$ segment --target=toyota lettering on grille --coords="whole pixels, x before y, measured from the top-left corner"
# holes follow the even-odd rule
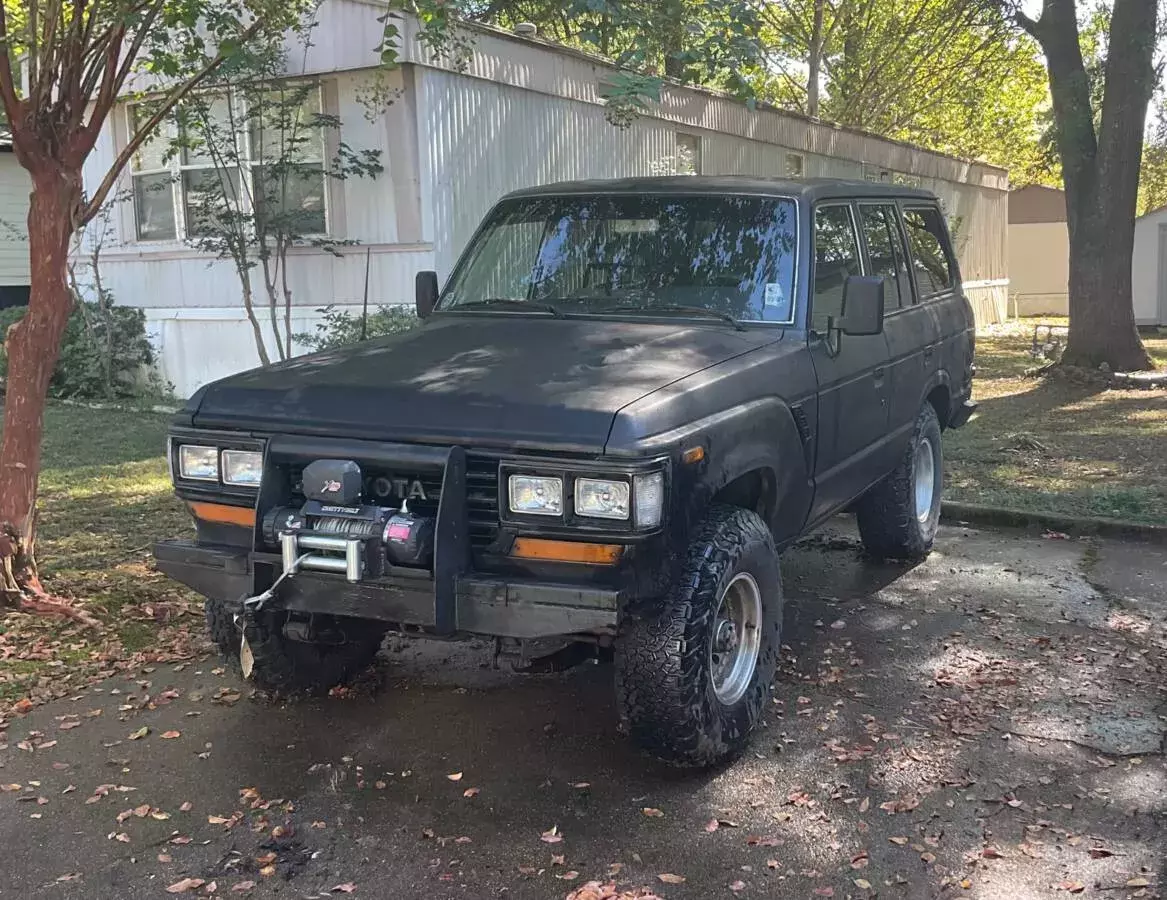
[[[425,501],[429,498],[424,486],[419,479],[393,476],[378,476],[372,480],[369,486],[371,493],[378,499],[416,500]]]

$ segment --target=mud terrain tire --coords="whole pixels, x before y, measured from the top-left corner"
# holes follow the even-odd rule
[[[288,619],[289,613],[271,611],[260,614],[247,628],[247,638],[254,661],[253,677],[260,686],[280,692],[320,693],[348,682],[365,670],[373,662],[382,642],[386,630],[377,623],[356,619],[336,617],[316,617],[318,621],[322,619],[320,633],[327,636],[327,640],[305,641],[290,638],[284,632],[284,626]]]

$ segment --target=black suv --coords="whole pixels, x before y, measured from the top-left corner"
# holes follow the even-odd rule
[[[558,184],[509,194],[488,214],[440,295],[434,272],[417,275],[418,329],[232,376],[199,390],[173,424],[168,445],[177,493],[191,507],[197,538],[161,542],[153,549],[160,569],[204,595],[212,638],[268,687],[301,689],[334,686],[371,663],[388,628],[437,637],[475,635],[496,637],[499,649],[542,664],[613,651],[620,712],[631,736],[651,753],[680,765],[713,765],[741,749],[765,708],[779,650],[783,608],[778,552],[836,513],[853,509],[867,550],[880,557],[913,558],[928,553],[937,528],[942,484],[941,432],[969,418],[975,332],[940,206],[926,191],[882,184],[683,177]]]

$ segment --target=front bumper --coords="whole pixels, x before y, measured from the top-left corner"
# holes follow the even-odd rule
[[[530,639],[582,633],[615,632],[620,597],[615,590],[468,574],[455,574],[453,592],[439,591],[426,571],[395,568],[386,575],[352,584],[335,575],[299,572],[282,583],[272,607],[296,612],[339,615],[370,619],[445,635],[459,633]],[[255,554],[233,547],[203,545],[181,539],[155,543],[153,553],[159,570],[203,595],[223,603],[237,611],[242,608],[242,600],[253,593]]]

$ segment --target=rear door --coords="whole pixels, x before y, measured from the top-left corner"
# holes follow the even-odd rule
[[[900,447],[907,437],[918,415],[925,385],[938,365],[937,351],[940,338],[938,321],[929,308],[917,301],[906,243],[898,207],[893,200],[859,203],[861,229],[870,274],[883,276],[885,281],[885,312],[884,329],[889,351],[889,429],[891,440]]]
[[[930,371],[944,370],[954,395],[965,391],[971,372],[975,325],[971,307],[961,291],[959,271],[943,213],[937,203],[912,201],[902,204],[903,223],[912,260],[913,276],[918,300],[936,322],[936,350],[930,362]]]
[[[849,502],[883,474],[882,462],[873,459],[888,426],[888,346],[883,334],[865,336],[843,335],[829,325],[842,315],[844,286],[848,276],[864,274],[855,208],[851,202],[823,202],[813,210],[813,241],[809,347],[819,386],[818,442],[815,466],[816,490],[812,518],[817,520]]]

